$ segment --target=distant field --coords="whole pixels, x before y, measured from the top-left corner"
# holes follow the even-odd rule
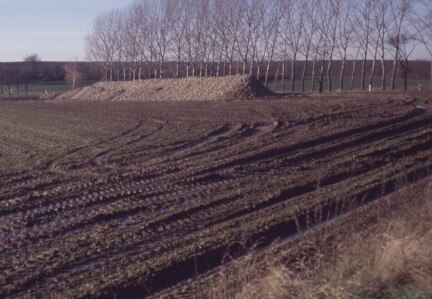
[[[70,90],[70,86],[65,83],[67,82],[63,81],[51,81],[51,82],[31,83],[29,86],[29,92],[38,92],[36,93],[48,91],[49,92],[64,92]]]
[[[64,81],[45,81],[47,82],[30,83],[28,90],[29,94],[39,94],[47,92],[50,93],[60,93],[65,92],[71,89],[71,86]],[[78,87],[82,87],[90,85],[97,81],[88,81],[76,86]],[[17,89],[15,84],[11,85],[11,90],[12,94],[17,95]],[[20,93],[21,95],[25,94],[25,87],[22,83],[20,86]],[[4,94],[7,95],[8,93],[8,86],[5,85],[3,88]]]
[[[430,80],[408,80],[408,90],[418,90],[420,83],[423,90],[430,89]],[[273,91],[279,93],[283,92],[283,87],[281,78],[276,80],[276,86],[274,79],[270,79],[268,83],[268,88]],[[334,92],[339,89],[339,76],[332,76],[332,88]],[[377,77],[374,77],[372,87],[375,90],[380,90],[381,84],[381,78]],[[361,89],[361,81],[359,76],[354,78],[353,90],[357,90],[357,91]],[[350,90],[351,80],[351,76],[345,76],[344,79],[344,90]],[[310,77],[305,80],[305,92],[310,92],[311,90],[312,81]],[[301,78],[296,78],[295,85],[295,92],[301,92]],[[398,78],[396,81],[396,88],[402,91],[404,83],[403,80]],[[285,92],[289,92],[291,87],[291,83],[289,78],[285,80]],[[323,82],[324,91],[328,91],[328,85],[326,76],[324,79],[324,84]],[[317,91],[319,87],[319,83],[317,79],[315,81],[315,91]],[[390,86],[390,78],[387,78],[387,90]],[[368,77],[365,84],[366,91],[368,88]]]
[[[71,86],[65,83],[67,82],[64,81],[51,81],[47,82],[35,83],[30,84],[29,88],[29,92],[34,92],[38,93],[47,91],[48,92],[63,92],[67,91],[71,89]],[[82,87],[90,85],[96,82],[94,81],[88,81],[78,85],[77,87]]]
[[[71,89],[71,85],[67,85],[65,81],[48,81],[50,82],[31,83],[29,87],[29,93],[34,93],[38,94],[47,92],[50,93],[54,92],[59,93],[65,92]],[[408,90],[418,90],[420,83],[423,91],[424,90],[430,89],[430,80],[408,80]],[[276,80],[276,85],[274,79],[270,79],[268,83],[268,88],[272,91],[279,93],[283,92],[282,82],[281,78]],[[375,77],[373,81],[373,90],[380,90],[381,80],[379,77]],[[349,75],[344,78],[344,90],[350,90],[351,78]],[[333,90],[335,91],[339,89],[339,77],[335,76],[332,78]],[[360,90],[360,78],[355,76],[353,89],[357,91]],[[311,79],[307,78],[305,81],[305,92],[311,92]],[[295,92],[301,92],[301,82],[300,78],[296,78],[295,87]],[[396,86],[399,90],[403,89],[403,80],[398,78],[396,81]],[[285,81],[285,92],[290,91],[290,80],[288,77]],[[82,87],[90,85],[98,81],[88,81],[80,84],[78,87]],[[328,90],[327,81],[326,77],[324,77],[324,91]],[[315,91],[317,91],[319,87],[318,80],[315,80]],[[21,94],[24,93],[24,86],[21,84],[20,89]],[[16,86],[14,84],[12,88],[14,95],[16,92]],[[387,89],[390,85],[390,77],[387,80]],[[5,87],[3,92],[7,93],[7,87]],[[368,88],[366,80],[365,88]],[[264,84],[264,80],[260,81]]]

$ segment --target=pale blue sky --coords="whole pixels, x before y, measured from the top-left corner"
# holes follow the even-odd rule
[[[94,18],[99,14],[115,8],[121,8],[127,6],[133,0],[0,0],[0,61],[21,61],[23,57],[36,52],[45,61],[67,61],[72,60],[76,57],[81,60],[85,59],[84,48],[84,36],[91,29]]]

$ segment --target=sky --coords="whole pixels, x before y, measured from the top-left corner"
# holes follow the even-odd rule
[[[116,8],[124,8],[134,0],[0,0],[0,61],[21,61],[30,54],[37,53],[43,61],[74,61],[76,56],[79,60],[85,60],[84,41],[85,35],[91,30],[93,21],[98,15]],[[419,47],[411,58],[415,59],[428,58],[429,56],[423,47]]]
[[[0,61],[22,61],[24,57],[36,52],[43,61],[74,61],[76,56],[80,60],[85,60],[84,43],[84,36],[91,30],[93,21],[99,14],[113,9],[127,6],[133,0],[0,0]]]

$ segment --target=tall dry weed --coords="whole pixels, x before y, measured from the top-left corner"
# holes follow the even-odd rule
[[[432,298],[432,183],[417,198],[409,195],[419,194],[418,190],[408,190],[403,194],[405,204],[394,214],[370,228],[367,233],[363,232],[354,233],[349,239],[337,242],[332,248],[332,252],[321,252],[321,260],[316,263],[320,266],[312,271],[308,263],[300,262],[287,266],[275,264],[270,256],[264,263],[253,258],[249,258],[247,265],[236,263],[234,272],[221,274],[221,279],[215,282],[212,288],[220,292],[209,293],[209,298],[347,298],[368,298],[372,297],[389,298]],[[259,265],[260,271],[255,270]]]

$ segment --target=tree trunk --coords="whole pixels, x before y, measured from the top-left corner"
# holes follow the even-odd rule
[[[223,70],[222,73],[223,71],[222,76],[226,76],[226,58],[223,63]]]
[[[407,91],[408,89],[408,81],[407,77],[409,68],[409,62],[407,58],[405,58],[405,64],[401,62],[400,63],[403,69],[404,86],[404,90]]]
[[[365,88],[365,78],[366,62],[366,57],[364,57],[362,62],[361,79],[361,90],[364,90]]]
[[[369,79],[369,86],[372,86],[373,84],[373,78],[375,73],[376,63],[376,56],[375,54],[374,59],[372,63],[371,71]]]
[[[311,83],[311,92],[314,92],[315,90],[315,73],[316,63],[316,59],[314,58],[312,65]]]
[[[398,52],[396,52],[395,58],[393,62],[392,74],[391,77],[391,89],[394,90],[395,90],[396,86],[395,82],[396,76],[396,70],[398,62]]]
[[[386,89],[386,71],[385,60],[382,56],[381,61],[382,74],[381,77],[381,89],[384,90]]]
[[[265,74],[265,81],[264,83],[265,87],[268,87],[268,82],[269,72],[270,68],[271,60],[268,60],[267,63]]]
[[[356,60],[353,61],[353,66],[351,75],[350,90],[353,91],[354,87],[354,77],[356,69]]]
[[[276,84],[279,71],[280,65],[279,63],[278,65],[274,79],[273,86],[273,92],[277,93],[276,92]]]
[[[328,91],[331,92],[332,90],[331,72],[332,60],[332,59],[331,56],[328,62],[327,71],[326,77],[327,75]]]
[[[179,78],[180,68],[181,59],[180,54],[179,54],[177,58],[176,73],[176,78]]]
[[[304,65],[301,78],[301,92],[304,93],[305,89],[305,79],[307,67],[308,61],[308,54],[306,54]]]
[[[432,91],[432,57],[431,59],[431,63],[430,78],[430,88]]]
[[[322,93],[323,89],[323,84],[324,68],[324,60],[322,60],[321,63],[320,69],[319,86],[319,93]]]
[[[283,60],[282,63],[281,79],[282,91],[283,92],[284,94],[286,90],[285,85],[285,60]]]
[[[341,68],[339,82],[339,87],[340,91],[343,91],[344,87],[344,79],[346,63],[346,55],[345,53],[341,63]]]
[[[138,76],[138,80],[141,80],[142,78],[142,62],[140,61],[139,65]]]
[[[256,79],[259,80],[260,78],[261,66],[258,62],[257,65],[257,74]]]
[[[291,92],[294,92],[295,90],[295,71],[296,63],[296,59],[295,56],[291,63],[291,81],[290,85],[291,84],[290,88]]]
[[[163,65],[164,61],[162,60],[159,67],[159,78],[162,79],[163,77]]]

